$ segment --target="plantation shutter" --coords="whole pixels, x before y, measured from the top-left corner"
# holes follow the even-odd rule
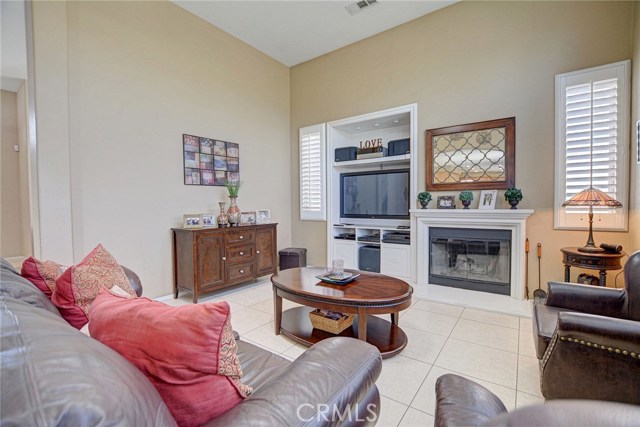
[[[593,207],[597,216],[593,225],[595,230],[612,230],[625,231],[628,227],[629,174],[628,165],[630,106],[630,60],[562,74],[555,76],[556,116],[555,190],[554,197],[554,227],[560,229],[588,229],[588,223],[585,219],[586,207],[561,207],[564,202],[590,186],[602,191],[622,203],[621,208]]]
[[[617,187],[617,178],[618,172],[616,167],[618,158],[617,148],[618,124],[618,78],[612,78],[598,81],[566,87],[565,105],[566,123],[565,131],[566,143],[566,157],[565,200],[569,199],[587,187],[592,186],[606,193],[618,200]]]
[[[325,157],[325,129],[324,124],[300,128],[300,138],[299,142],[300,148],[300,220],[326,220]]]

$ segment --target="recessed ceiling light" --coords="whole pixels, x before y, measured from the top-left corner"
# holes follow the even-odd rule
[[[345,5],[345,9],[350,13],[348,14],[354,15],[358,13],[371,6],[376,6],[379,2],[379,0],[360,0],[346,6]]]

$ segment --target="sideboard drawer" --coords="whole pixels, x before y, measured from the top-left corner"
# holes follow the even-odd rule
[[[232,265],[227,265],[226,270],[227,284],[231,284],[238,283],[253,279],[255,278],[255,263],[253,261],[244,263]]]
[[[239,229],[237,230],[227,230],[225,236],[227,245],[240,243],[253,244],[255,240],[255,229]]]
[[[227,248],[227,262],[231,263],[254,260],[255,252],[255,245],[250,244],[248,245],[235,246]]]

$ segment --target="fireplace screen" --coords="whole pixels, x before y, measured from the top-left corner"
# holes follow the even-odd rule
[[[506,295],[510,295],[511,235],[511,230],[474,229],[442,228],[430,227],[429,283],[460,288]]]

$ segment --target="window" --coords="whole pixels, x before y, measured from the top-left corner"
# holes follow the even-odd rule
[[[629,80],[630,60],[612,64],[564,74],[556,75],[556,145],[554,223],[555,228],[568,229],[585,229],[589,227],[586,218],[587,208],[573,207],[560,207],[564,202],[587,187],[592,186],[603,191],[622,203],[622,208],[594,208],[594,229],[626,231],[628,214],[628,165],[630,85]]]
[[[325,125],[321,124],[302,128],[300,129],[299,136],[300,160],[300,220],[315,220],[322,221],[326,219],[325,150]]]

